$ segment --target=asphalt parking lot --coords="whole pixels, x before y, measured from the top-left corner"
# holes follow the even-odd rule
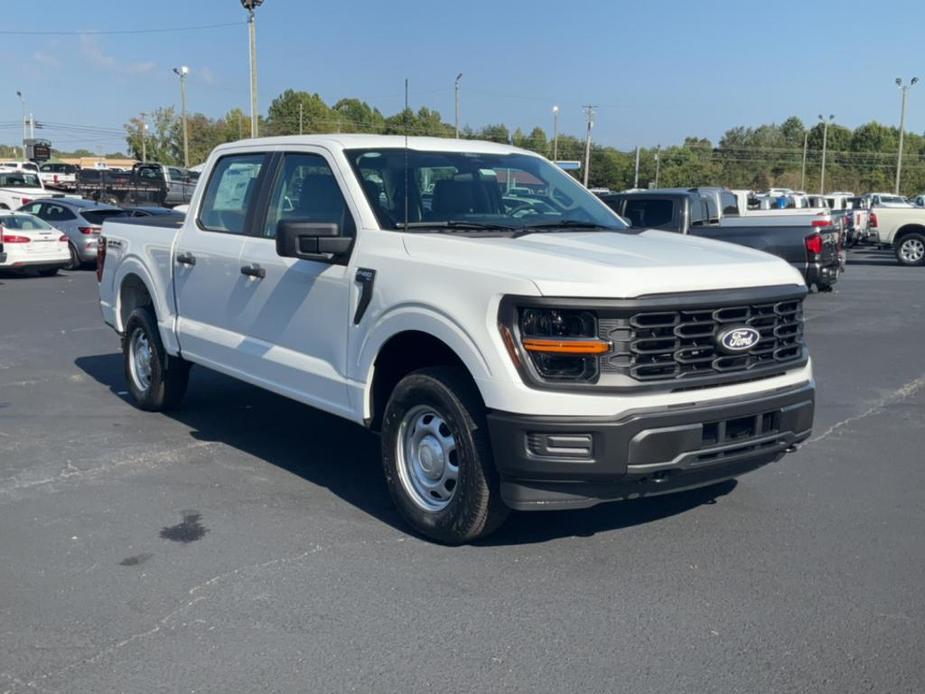
[[[196,368],[184,408],[170,416],[138,412],[126,399],[117,336],[99,320],[93,272],[64,273],[55,278],[0,276],[0,692],[464,692],[925,692],[925,268],[899,268],[886,252],[854,252],[836,293],[809,297],[807,328],[819,382],[815,435],[800,452],[721,488],[573,512],[517,515],[496,535],[478,545],[449,549],[410,536],[391,505],[379,469],[376,439],[352,425],[219,375]]]

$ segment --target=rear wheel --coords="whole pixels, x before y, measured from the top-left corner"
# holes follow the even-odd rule
[[[901,265],[918,266],[925,264],[925,235],[916,232],[907,234],[902,237],[898,243],[895,250],[896,258]]]
[[[187,388],[190,363],[179,358],[168,355],[162,345],[153,312],[150,307],[139,307],[132,311],[126,323],[123,341],[124,370],[130,393],[139,409],[149,411],[163,411],[173,409],[179,405]]]
[[[382,426],[382,456],[385,475],[392,498],[405,518],[416,531],[429,538],[445,544],[461,544],[489,534],[503,522],[509,511],[500,498],[499,481],[491,455],[484,405],[471,379],[461,369],[452,367],[434,367],[413,372],[399,382],[388,401]]]
[[[66,270],[73,271],[79,270],[81,266],[81,262],[76,248],[73,243],[69,242],[68,245],[70,258],[65,268]]]

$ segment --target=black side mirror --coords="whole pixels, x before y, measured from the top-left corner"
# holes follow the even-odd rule
[[[348,255],[352,246],[353,238],[342,236],[339,225],[335,223],[321,223],[296,220],[281,220],[277,225],[276,242],[277,254],[282,257],[290,257],[310,260],[336,262]]]

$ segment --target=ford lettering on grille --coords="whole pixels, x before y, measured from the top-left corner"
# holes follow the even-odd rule
[[[721,349],[729,353],[739,353],[747,351],[757,344],[761,337],[760,333],[755,329],[747,327],[733,327],[720,332],[717,336],[717,342]]]

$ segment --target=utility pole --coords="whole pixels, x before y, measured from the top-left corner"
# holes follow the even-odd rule
[[[658,188],[659,177],[660,167],[660,145],[657,145],[655,156],[656,169],[655,172],[654,188]]]
[[[250,76],[250,94],[251,128],[251,137],[258,137],[257,81],[256,35],[255,24],[255,9],[261,5],[264,0],[241,0],[242,7],[247,10],[248,14],[249,54]]]
[[[147,114],[145,112],[141,112],[140,117],[140,132],[142,155],[142,163],[146,163],[147,159],[146,152],[146,132],[147,128],[146,117]]]
[[[21,102],[22,110],[22,126],[23,130],[22,137],[22,157],[23,161],[26,161],[26,150],[27,128],[26,100],[18,89],[16,93]]]
[[[913,77],[908,85],[903,85],[902,78],[896,78],[895,82],[900,89],[902,94],[901,101],[901,114],[899,136],[899,143],[894,194],[899,195],[900,193],[901,172],[903,152],[905,121],[907,98],[907,92],[911,87],[916,85],[918,81],[918,77]]]
[[[824,127],[823,134],[823,143],[821,169],[820,188],[820,194],[824,195],[825,189],[825,174],[827,145],[827,132],[829,124],[834,120],[834,115],[830,114],[827,120],[820,113],[819,120],[823,122]]]
[[[640,149],[638,144],[635,149],[635,162],[634,185],[634,189],[638,189],[639,178],[640,158]]]
[[[557,105],[553,107],[554,128],[553,151],[553,161],[558,162],[558,141],[559,119],[559,107]]]
[[[455,110],[455,136],[458,140],[460,136],[460,81],[464,73],[459,73],[456,78],[454,84]]]
[[[587,120],[587,130],[585,148],[585,162],[583,174],[583,183],[585,187],[588,187],[590,166],[591,142],[595,105],[587,105],[583,107],[585,111]]]
[[[804,138],[802,159],[801,176],[801,191],[805,192],[806,188],[805,186],[806,166],[807,157],[808,137],[808,131],[804,131]]]
[[[303,133],[304,108],[304,103],[300,100],[299,107],[299,134],[302,135]]]
[[[179,76],[180,82],[181,104],[182,131],[183,143],[184,167],[189,168],[188,127],[185,82],[186,78],[189,73],[189,68],[184,65],[172,70]]]

